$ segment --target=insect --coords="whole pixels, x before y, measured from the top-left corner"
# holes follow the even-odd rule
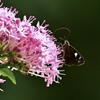
[[[66,40],[63,39],[64,40],[64,44],[62,45],[63,50],[65,51],[63,52],[63,56],[65,60],[65,65],[67,65],[67,66],[80,66],[80,65],[83,65],[85,63],[85,61],[82,55],[80,54],[80,52],[71,45],[70,45],[70,43],[67,41],[67,39]],[[65,28],[66,27],[58,28],[57,30],[56,29],[54,33],[57,31],[61,29],[65,29],[68,30],[70,34],[70,30],[68,28]],[[62,39],[62,38],[61,38]]]
[[[70,44],[67,40],[63,41],[65,42],[63,45],[64,54],[63,55],[65,60],[65,64],[69,66],[79,66],[84,64],[85,62],[85,61],[83,57],[78,51],[79,50],[77,50],[71,45]]]

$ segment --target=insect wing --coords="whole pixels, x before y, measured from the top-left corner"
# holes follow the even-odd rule
[[[65,40],[65,44],[63,45],[64,53],[65,64],[67,64],[69,66],[76,66],[74,65],[79,66],[85,63],[85,61],[83,57],[78,51],[79,50],[77,50],[72,46],[71,46],[67,40]]]

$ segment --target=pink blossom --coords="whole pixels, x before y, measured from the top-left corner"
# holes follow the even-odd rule
[[[7,80],[4,80],[0,78],[0,84],[5,82]],[[0,91],[2,91],[3,93],[3,91],[0,87]]]
[[[0,78],[0,84],[5,82],[7,80],[4,80]],[[0,87],[0,91],[2,91],[3,93],[3,91]]]
[[[0,83],[4,83],[5,81],[6,80],[0,79]]]
[[[44,25],[45,21],[41,24],[38,20],[36,27],[31,24],[36,18],[34,16],[30,16],[28,20],[26,16],[24,16],[22,22],[20,18],[17,18],[15,17],[18,12],[16,9],[12,10],[12,8],[2,7],[0,9],[0,53],[1,51],[0,55],[4,57],[1,59],[0,57],[0,62],[5,63],[9,62],[15,64],[23,63],[24,66],[20,66],[27,68],[27,74],[29,74],[37,76],[44,78],[45,82],[47,82],[47,86],[48,86],[54,82],[59,83],[59,80],[57,80],[62,78],[59,75],[61,74],[59,68],[61,68],[63,65],[63,60],[64,62],[63,56],[59,56],[63,50],[62,49],[59,45],[56,44],[56,39],[53,35],[51,31],[48,28],[47,30],[48,24]],[[19,66],[16,66],[16,65],[12,67],[17,67],[20,71]],[[21,68],[21,71],[23,71],[23,68]]]

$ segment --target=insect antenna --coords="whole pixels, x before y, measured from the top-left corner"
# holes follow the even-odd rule
[[[69,37],[70,33],[71,33],[70,29],[69,29],[65,27],[59,27],[61,28],[57,28],[53,33],[54,33],[54,36],[56,32],[60,30],[67,30],[69,34],[67,38]],[[66,39],[66,38],[64,35],[64,39],[60,37],[58,38],[63,40],[65,39]]]

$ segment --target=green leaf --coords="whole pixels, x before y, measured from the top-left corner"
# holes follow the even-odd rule
[[[7,77],[15,84],[16,84],[16,80],[14,75],[12,71],[10,69],[6,68],[0,68],[0,74],[5,77]]]

